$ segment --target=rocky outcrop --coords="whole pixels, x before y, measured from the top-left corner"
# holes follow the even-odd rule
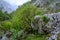
[[[44,6],[50,3],[50,0],[38,0],[33,4],[43,8],[44,7],[46,7]]]
[[[57,3],[50,4],[50,7],[56,11],[56,10],[60,10],[60,2],[55,2]]]
[[[49,40],[57,40],[58,36],[59,35],[52,35],[52,36],[47,39]]]
[[[6,32],[2,31],[1,37],[0,40],[12,40],[12,36],[11,38],[12,35],[12,32],[8,31]]]
[[[55,14],[51,15],[50,19],[51,18],[54,20],[50,20],[50,21],[47,25],[46,27],[48,28],[52,28],[51,29],[50,33],[52,34],[51,38],[50,36],[48,40],[54,40],[52,39],[57,40],[58,35],[60,32],[60,12],[58,13],[53,13]],[[47,15],[49,16],[48,13]],[[51,25],[50,26],[50,24],[51,24]]]
[[[46,14],[44,16],[46,16],[51,19],[48,21],[48,23],[45,23],[45,25],[44,25],[44,21],[43,21],[42,17],[39,16],[38,15],[34,17],[34,22],[31,23],[31,25],[33,29],[38,30],[39,33],[44,33],[45,32],[46,33],[52,34],[52,36],[48,38],[48,40],[57,40],[58,35],[60,33],[60,12],[57,13],[52,13],[52,14]],[[43,27],[44,26],[44,27]]]
[[[38,33],[42,33],[43,32],[42,29],[43,23],[44,25],[42,18],[38,15],[34,17],[34,21],[31,23],[31,27],[35,30],[38,30]]]
[[[55,10],[59,10],[60,8],[60,0],[39,0],[35,1],[34,5],[35,5],[42,8],[48,8],[53,9],[55,12]],[[49,6],[47,6],[47,5],[48,5]],[[46,7],[45,7],[45,6],[46,6]]]

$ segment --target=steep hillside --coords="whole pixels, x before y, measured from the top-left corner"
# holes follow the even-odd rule
[[[60,0],[32,0],[32,2],[28,2],[24,4],[23,5],[18,7],[16,11],[13,11],[12,14],[11,12],[9,16],[7,13],[8,12],[4,12],[4,14],[1,9],[0,12],[0,40],[6,40],[4,39],[9,40],[60,40]],[[8,9],[9,9],[9,12],[11,9],[8,8],[11,8],[9,7],[12,5],[7,4],[6,5],[6,6],[2,8],[6,8],[5,9],[8,7],[7,11]],[[1,4],[3,7],[5,4],[2,4],[3,2],[2,3],[0,0]],[[10,17],[12,18],[9,18]],[[7,19],[9,20],[6,20]]]

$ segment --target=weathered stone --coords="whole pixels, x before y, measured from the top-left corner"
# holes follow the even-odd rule
[[[4,34],[2,37],[2,40],[9,40]]]
[[[50,20],[46,25],[48,26],[46,26],[47,28],[51,28],[51,31],[50,32],[53,35],[51,37],[50,36],[48,40],[57,40],[58,34],[60,33],[60,12],[57,13],[54,13],[53,15],[51,15]],[[48,17],[49,15],[47,14],[46,16]],[[49,29],[48,29],[49,32]],[[57,34],[57,37],[56,37]],[[52,29],[54,29],[52,30]],[[48,16],[47,16],[48,15]],[[51,18],[52,18],[52,19]],[[52,19],[53,19],[53,20]],[[52,21],[51,20],[52,20]],[[51,24],[52,23],[52,24]],[[49,24],[49,25],[48,24]]]
[[[31,25],[34,30],[38,30],[39,34],[40,33],[44,32],[42,30],[43,23],[44,25],[42,18],[38,15],[34,17],[34,20],[31,24]]]
[[[45,7],[47,4],[49,9],[50,8],[51,10],[51,8],[55,11],[60,9],[60,0],[36,0],[34,4],[35,5],[42,8],[46,8]],[[48,4],[49,4],[49,5],[48,6]]]
[[[33,4],[41,7],[43,7],[47,4],[50,3],[50,0],[38,0]]]
[[[34,17],[34,21],[30,24],[33,24],[31,25],[33,29],[38,30],[39,33],[44,33],[45,31],[46,35],[48,33],[52,34],[52,36],[50,36],[48,40],[57,40],[58,35],[60,32],[60,12],[56,13],[48,14],[43,15],[46,16],[51,19],[47,22],[49,23],[46,23],[44,27],[42,27],[44,23],[43,19],[41,18],[43,17],[38,16],[38,15]]]
[[[12,40],[11,35],[12,37],[12,32],[8,31],[5,33],[3,31],[2,35],[2,39],[0,40]]]
[[[52,36],[47,39],[49,40],[57,40],[58,35],[52,35]]]

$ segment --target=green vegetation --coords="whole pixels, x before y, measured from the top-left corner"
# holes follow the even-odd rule
[[[23,40],[24,39],[24,40],[46,40],[46,36],[45,35],[36,35],[32,33],[31,36],[30,33],[28,33],[28,31],[30,31],[30,28],[31,28],[31,21],[35,20],[33,19],[35,15],[39,15],[42,16],[44,12],[44,10],[40,8],[37,7],[32,5],[31,3],[26,3],[26,4],[24,4],[23,6],[20,7],[15,12],[13,12],[9,15],[9,14],[7,14],[7,12],[4,13],[0,12],[0,21],[2,21],[0,25],[2,26],[3,29],[5,29],[6,31],[11,31],[14,34],[12,35],[13,40]],[[43,18],[44,22],[47,22],[48,21],[48,18],[44,16]],[[27,32],[27,34],[26,35],[22,35],[24,32]],[[45,19],[47,19],[45,20]],[[21,30],[23,30],[21,31]],[[22,37],[21,36],[22,35]],[[33,31],[34,32],[34,31]],[[33,35],[32,35],[33,34]],[[33,36],[34,35],[34,36]],[[24,36],[24,37],[23,36]],[[22,37],[23,37],[23,38]]]
[[[28,35],[26,39],[24,40],[46,40],[46,35],[30,35],[32,34]]]
[[[8,15],[7,12],[3,13],[0,9],[0,21],[4,21],[5,20],[10,19],[9,13]]]
[[[42,18],[45,23],[46,23],[50,20],[47,16],[43,16]]]
[[[13,15],[12,19],[13,27],[16,29],[20,30],[21,29],[25,29],[23,28],[29,29],[30,28],[30,24],[32,20],[33,22],[33,17],[36,15],[42,15],[43,14],[43,10],[40,9],[35,6],[30,5],[32,4],[28,4],[24,6],[21,7],[23,8],[18,8],[14,14]],[[42,11],[39,11],[40,10]]]

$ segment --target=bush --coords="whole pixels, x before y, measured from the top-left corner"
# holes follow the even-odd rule
[[[3,24],[2,25],[5,30],[10,30],[10,29],[12,25],[13,24],[9,21],[5,21],[1,23]]]
[[[32,22],[35,15],[39,15],[43,13],[41,9],[40,9],[35,6],[33,6],[29,3],[30,4],[27,4],[23,6],[22,7],[17,9],[13,16],[12,20],[13,26],[14,29],[18,29],[18,30],[26,28],[27,29],[29,29],[30,28],[31,20]],[[38,11],[39,10],[41,11]]]

